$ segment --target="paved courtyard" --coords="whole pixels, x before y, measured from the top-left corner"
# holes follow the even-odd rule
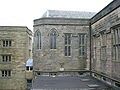
[[[33,81],[33,85],[31,86],[33,86],[33,90],[114,90],[109,88],[107,88],[109,87],[105,84],[87,75],[88,76],[59,76],[53,77],[43,76],[39,76]]]

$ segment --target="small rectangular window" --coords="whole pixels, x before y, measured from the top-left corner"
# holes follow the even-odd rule
[[[12,45],[12,41],[10,40],[3,40],[3,44],[2,42],[3,45],[1,46],[6,47],[11,47]]]
[[[2,77],[10,77],[11,75],[11,70],[2,70],[1,73],[2,73]]]
[[[2,55],[2,62],[10,62],[11,60],[11,55]]]

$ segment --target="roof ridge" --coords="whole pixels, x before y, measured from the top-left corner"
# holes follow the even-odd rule
[[[42,18],[46,17],[59,18],[57,17],[68,18],[89,18],[93,17],[96,13],[94,12],[80,11],[73,11],[59,10],[48,10],[43,14]]]
[[[87,12],[92,13],[96,13],[96,12],[84,11],[79,11],[67,10],[46,10],[49,11],[58,11],[69,12]]]

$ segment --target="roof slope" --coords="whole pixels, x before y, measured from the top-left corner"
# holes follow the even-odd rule
[[[48,10],[43,14],[42,18],[46,17],[57,18],[88,18],[86,19],[91,18],[97,13],[93,12],[87,12],[73,11],[69,11],[55,10]]]

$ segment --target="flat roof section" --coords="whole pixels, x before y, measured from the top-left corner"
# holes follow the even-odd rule
[[[98,80],[94,78],[89,76],[90,75],[85,75],[87,76],[58,76],[54,77],[44,76],[38,76],[34,81],[33,79],[32,90],[111,90],[108,86],[100,81],[98,81]]]

